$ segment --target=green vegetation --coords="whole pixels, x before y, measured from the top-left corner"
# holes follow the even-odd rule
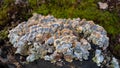
[[[0,33],[0,41],[3,40],[7,39],[8,35],[8,33],[7,29],[3,29],[5,30],[1,30]]]
[[[117,45],[113,48],[117,51],[119,51],[120,47],[119,43],[118,45]]]
[[[113,48],[113,54],[117,56],[118,57],[120,57],[120,44],[116,44]]]
[[[45,15],[50,14],[58,18],[75,18],[80,17],[82,20],[82,18],[86,18],[88,20],[92,20],[96,23],[102,26],[106,29],[108,33],[115,36],[116,35],[119,33],[120,33],[120,30],[118,30],[120,26],[119,24],[120,20],[118,16],[116,11],[110,12],[106,10],[100,10],[97,5],[97,2],[101,0],[81,0],[80,3],[75,0],[59,0],[61,1],[52,0],[49,2],[42,4],[39,5],[41,6],[36,6],[35,7],[36,1],[32,2],[34,1],[30,0],[30,2],[33,6],[34,5],[33,7],[32,5],[33,11],[33,12],[37,12],[37,13]]]
[[[8,6],[11,2],[9,0],[5,0],[5,3],[2,4],[0,8],[0,26],[5,25],[7,20],[8,20],[8,18],[7,15],[8,17],[7,13],[9,9]]]
[[[18,20],[23,21],[28,19],[32,14],[33,13],[28,12],[28,8],[29,9],[27,5],[22,6],[24,5],[20,4],[22,5],[15,5],[15,1],[14,3],[15,0],[5,0],[1,3],[0,4],[0,27],[3,27],[4,30],[4,27],[12,22],[17,22]],[[1,29],[0,28],[0,30],[1,30]]]

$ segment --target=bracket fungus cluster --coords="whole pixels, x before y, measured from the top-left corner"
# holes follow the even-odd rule
[[[100,26],[96,24],[95,25],[93,21],[87,21],[84,19],[81,20],[80,18],[68,19],[59,19],[55,18],[52,16],[51,15],[43,16],[39,14],[34,13],[32,17],[26,22],[23,22],[21,23],[17,26],[9,31],[9,33],[8,38],[9,36],[10,41],[17,50],[16,49],[16,53],[18,53],[22,55],[27,55],[26,61],[28,62],[32,62],[35,60],[40,58],[46,60],[53,62],[65,60],[65,61],[72,62],[73,60],[73,59],[82,61],[87,60],[88,60],[91,53],[92,51],[95,55],[93,58],[95,62],[96,62],[98,66],[105,60],[104,57],[105,57],[103,54],[109,44],[109,39],[107,36],[107,34],[103,27]]]

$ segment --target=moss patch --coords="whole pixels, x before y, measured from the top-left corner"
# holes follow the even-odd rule
[[[98,7],[97,2],[101,0],[81,0],[79,4],[76,0],[63,0],[57,1],[51,0],[50,2],[39,5],[41,6],[36,6],[35,10],[33,7],[33,12],[37,12],[37,13],[45,15],[50,14],[58,18],[75,18],[79,17],[82,18],[86,18],[88,20],[92,20],[96,22],[98,24],[99,24],[105,28],[109,34],[114,35],[118,35],[116,34],[120,33],[120,30],[118,30],[120,26],[119,23],[120,21],[118,16],[116,12],[117,11],[110,12],[106,10],[100,10]],[[35,4],[34,2],[33,5]]]
[[[0,31],[0,40],[4,40],[8,38],[8,30],[4,29],[5,30]]]

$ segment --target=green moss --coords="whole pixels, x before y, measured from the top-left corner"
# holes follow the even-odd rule
[[[114,49],[115,51],[119,51],[120,49],[120,45],[119,44],[115,46]]]
[[[14,3],[14,0],[4,0],[3,4],[1,5],[0,12],[0,26],[6,25],[9,19],[8,14],[9,9],[10,11],[10,4]]]
[[[29,6],[32,8],[36,8],[37,6],[37,0],[29,0]]]
[[[92,20],[96,22],[98,24],[99,24],[105,28],[109,34],[115,35],[119,33],[120,33],[120,30],[118,30],[120,26],[119,23],[119,18],[116,13],[117,12],[110,12],[106,10],[102,10],[98,9],[97,2],[101,0],[81,0],[80,5],[79,3],[78,5],[76,0],[62,0],[58,1],[52,0],[47,4],[43,4],[36,9],[35,9],[34,13],[35,12],[45,15],[50,14],[58,18],[75,18],[79,17],[82,18],[86,18],[88,20]]]
[[[0,32],[0,40],[4,40],[7,39],[8,35],[8,31],[5,29],[1,31]]]
[[[30,1],[30,5],[33,9],[33,12],[36,12],[40,14],[45,15],[50,14],[58,18],[75,18],[79,17],[82,18],[86,18],[88,20],[92,20],[96,22],[98,24],[99,24],[105,28],[109,34],[115,35],[119,33],[120,33],[120,30],[118,30],[120,25],[116,25],[119,23],[119,18],[116,13],[117,12],[110,12],[106,10],[103,11],[103,10],[98,9],[98,7],[97,2],[101,0],[81,0],[79,5],[77,2],[77,0],[63,0],[55,1],[57,0],[52,0],[46,3],[42,4],[39,7],[36,2],[38,1],[36,1],[30,0],[29,3]]]
[[[49,11],[46,5],[44,4],[43,4],[39,7],[37,8],[39,9],[35,9],[34,12],[36,12],[40,14],[45,15],[49,14]]]
[[[2,6],[1,4],[0,13],[0,27],[3,27],[10,23],[12,22],[10,21],[14,22],[12,21],[16,22],[16,21],[21,19],[22,21],[23,19],[26,20],[33,14],[29,12],[28,14],[28,6],[24,6],[16,5],[14,3],[15,0],[4,0]],[[15,17],[15,19],[12,18],[13,14]],[[29,9],[30,9],[30,8],[29,7]]]
[[[9,9],[3,9],[5,10],[1,10],[0,13],[0,25],[5,25],[5,23],[4,23],[6,18],[7,21],[7,10]]]

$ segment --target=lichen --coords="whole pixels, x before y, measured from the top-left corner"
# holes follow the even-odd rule
[[[28,57],[26,59],[27,62],[32,62],[37,59],[42,58],[46,60],[48,60],[52,62],[54,59],[54,62],[62,60],[62,58],[63,56],[65,60],[69,62],[72,62],[74,57],[77,60],[83,61],[83,59],[87,61],[90,54],[89,50],[93,49],[92,48],[91,45],[92,47],[91,43],[93,43],[95,47],[100,48],[102,49],[99,51],[103,51],[107,48],[109,43],[109,39],[106,34],[107,34],[103,27],[100,26],[93,23],[95,22],[91,21],[87,21],[84,19],[81,20],[80,18],[68,19],[57,19],[50,15],[46,16],[44,16],[34,13],[33,15],[27,22],[23,22],[11,30],[10,29],[9,34],[8,36],[10,40],[10,41],[13,45],[13,47],[17,48],[16,53],[18,53],[24,55],[28,55]],[[103,60],[104,59],[100,60],[97,58],[98,64],[102,62]],[[95,56],[98,57],[100,56],[98,55]]]

